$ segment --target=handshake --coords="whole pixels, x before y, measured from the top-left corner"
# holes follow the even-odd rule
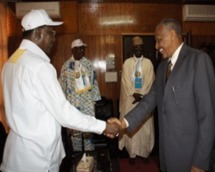
[[[104,131],[103,132],[104,135],[110,138],[114,138],[116,137],[123,132],[123,131],[126,127],[126,124],[124,119],[123,118],[120,122],[120,120],[116,118],[109,118],[106,123],[106,127]]]

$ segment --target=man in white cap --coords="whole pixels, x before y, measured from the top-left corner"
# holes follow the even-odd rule
[[[85,57],[85,49],[87,46],[81,39],[77,39],[72,42],[71,46],[72,56],[66,61],[62,67],[61,72],[60,79],[60,83],[66,96],[70,103],[82,112],[87,115],[91,116],[95,116],[94,106],[96,101],[101,99],[100,93],[93,65],[91,61]],[[68,132],[71,136],[72,143],[74,151],[83,151],[82,148],[86,151],[94,151],[93,134],[91,133],[83,133],[79,131],[75,130],[68,129]]]
[[[144,95],[147,94],[151,87],[155,77],[153,67],[151,61],[143,56],[143,41],[141,37],[137,36],[132,38],[133,44],[133,57],[128,58],[123,65],[121,82],[120,103],[120,117],[121,119],[132,109],[136,106]],[[143,157],[144,162],[147,162],[147,158],[151,152],[154,145],[154,130],[153,115],[151,117],[144,121],[140,127],[138,127],[135,131],[131,132],[126,132],[119,140],[119,149],[123,149],[125,147],[129,154],[130,158],[130,164],[134,165],[136,156]]]
[[[79,111],[67,101],[56,76],[56,71],[50,62],[48,55],[55,40],[55,32],[51,26],[58,26],[64,22],[55,22],[49,17],[45,10],[40,10],[33,10],[24,16],[21,23],[23,28],[23,39],[19,47],[4,65],[2,73],[3,85],[3,93],[7,120],[10,127],[10,131],[8,135],[4,151],[3,161],[0,170],[4,172],[58,172],[61,161],[65,154],[61,137],[61,125],[65,127],[77,129],[77,130],[93,132],[101,134],[102,133],[114,138],[121,128],[115,123],[114,125],[101,121],[89,116],[85,115]]]

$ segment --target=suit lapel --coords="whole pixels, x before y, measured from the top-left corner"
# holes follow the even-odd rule
[[[164,78],[163,80],[164,88],[164,99],[165,101],[166,97],[172,89],[173,84],[175,76],[179,70],[183,62],[186,57],[187,51],[188,51],[188,47],[184,44],[182,47],[182,48],[179,54],[178,58],[174,67],[171,73],[171,74],[168,79],[167,83],[165,83],[165,71],[164,72],[164,76],[163,74]],[[165,63],[165,67],[164,68],[166,71],[167,68],[168,59]]]
[[[186,56],[188,49],[188,47],[185,43],[182,47],[177,60],[174,67],[168,80],[168,83],[171,83],[172,79],[173,81],[174,76],[177,72],[182,64]],[[167,68],[167,63],[166,66]]]

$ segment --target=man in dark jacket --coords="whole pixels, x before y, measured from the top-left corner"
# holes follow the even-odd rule
[[[205,172],[209,167],[211,151],[214,143],[215,131],[215,84],[214,69],[211,60],[207,54],[198,50],[188,47],[182,40],[182,30],[180,24],[175,19],[165,19],[157,25],[155,33],[156,44],[155,47],[162,55],[164,60],[158,67],[156,75],[156,79],[150,91],[139,103],[133,110],[128,113],[122,121],[123,128],[127,128],[129,130],[134,130],[147,116],[157,105],[158,108],[159,130],[159,136],[160,166],[162,171],[173,172]],[[170,61],[172,64],[171,69],[171,73],[167,81],[166,78],[166,72]]]

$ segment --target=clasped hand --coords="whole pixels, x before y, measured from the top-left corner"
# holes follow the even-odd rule
[[[127,128],[125,126],[124,120],[120,121],[119,119],[115,118],[110,118],[107,120],[106,127],[106,128],[103,133],[104,135],[110,138],[114,138],[121,134],[123,130],[123,129]]]

